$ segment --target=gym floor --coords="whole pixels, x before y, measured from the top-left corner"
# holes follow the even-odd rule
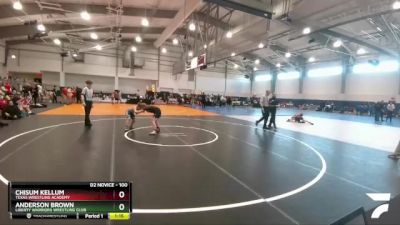
[[[63,106],[48,110],[26,119],[12,121],[6,132],[0,132],[0,172],[3,183],[9,181],[132,181],[134,210],[130,221],[121,222],[99,221],[57,221],[58,224],[249,224],[328,224],[361,206],[369,209],[377,205],[365,193],[386,192],[394,197],[400,193],[399,163],[387,159],[387,152],[382,150],[285,128],[279,128],[277,132],[263,130],[254,126],[254,122],[219,115],[215,112],[210,112],[179,106],[161,106],[163,114],[161,121],[162,133],[157,136],[149,136],[150,118],[146,115],[137,117],[134,130],[124,134],[124,114],[129,105],[96,104],[92,115],[93,125],[91,129],[84,128],[81,105]],[[10,220],[7,211],[7,185],[0,185],[0,192],[0,224],[28,224],[29,221]],[[324,130],[323,126],[317,123],[313,129]],[[37,224],[54,224],[54,221],[41,221]]]

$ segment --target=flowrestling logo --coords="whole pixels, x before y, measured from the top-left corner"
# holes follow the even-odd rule
[[[373,200],[373,201],[380,202],[386,202],[386,203],[379,206],[372,212],[371,219],[379,219],[382,214],[389,211],[389,203],[391,194],[389,193],[367,193],[367,196]]]

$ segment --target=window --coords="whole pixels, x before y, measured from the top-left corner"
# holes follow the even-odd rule
[[[329,67],[314,69],[309,70],[307,74],[308,77],[319,77],[334,76],[341,75],[343,71],[343,69],[341,66],[338,66],[334,67]]]
[[[398,62],[394,60],[389,60],[391,61],[383,61],[376,65],[373,65],[369,63],[363,63],[354,65],[353,69],[353,73],[356,74],[366,74],[385,73],[398,71],[399,67],[399,63]]]
[[[285,80],[296,79],[300,78],[300,73],[296,71],[290,71],[292,72],[279,73],[278,76],[278,80]]]
[[[272,75],[268,74],[264,75],[258,75],[255,77],[255,81],[268,81],[272,80]]]

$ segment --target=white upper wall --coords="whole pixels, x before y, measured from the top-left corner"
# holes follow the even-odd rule
[[[397,97],[397,100],[400,100],[400,96],[398,92],[399,86],[400,86],[399,73],[387,73],[383,74],[364,74],[360,75],[356,74],[352,74],[348,76],[346,90],[346,97],[350,99],[360,100],[365,101],[374,101],[387,100],[393,97]]]
[[[184,73],[176,75],[172,75],[172,73],[167,73],[164,72],[160,73],[160,90],[165,91],[171,91],[181,93],[191,93],[194,91],[195,87],[195,82],[191,81],[188,81],[188,74]]]
[[[256,77],[255,78],[253,84],[253,95],[260,97],[265,95],[266,90],[271,90],[271,80],[266,80],[265,78],[267,77],[271,77],[272,80],[272,76],[270,72],[268,71],[257,71],[255,74]],[[258,81],[258,77],[261,77],[265,79],[259,80]]]
[[[300,97],[307,99],[321,99],[325,100],[332,99],[337,99],[340,94],[341,86],[341,76],[330,76],[328,77],[305,77],[303,81],[303,93]]]
[[[196,74],[196,87],[197,91],[202,92],[216,94],[224,94],[225,90],[225,74],[223,73],[204,71],[197,71]]]
[[[299,91],[299,79],[292,79],[288,80],[277,80],[276,83],[276,88],[275,92],[278,98],[299,98],[298,89]]]

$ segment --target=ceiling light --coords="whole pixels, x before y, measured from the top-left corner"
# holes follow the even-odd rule
[[[393,9],[396,10],[400,9],[400,1],[395,1],[392,6]]]
[[[136,36],[135,41],[138,43],[142,42],[142,38],[140,36]]]
[[[255,63],[257,66],[260,62],[260,60],[258,59],[257,60],[256,58]]]
[[[77,57],[79,55],[77,53],[73,53],[72,55],[73,57]]]
[[[306,35],[311,33],[311,28],[309,27],[307,27],[303,29],[303,34]]]
[[[90,38],[94,40],[97,40],[98,39],[98,35],[96,33],[92,32],[91,34],[90,32]]]
[[[99,51],[102,50],[102,46],[100,46],[99,44],[95,46],[95,49]]]
[[[39,24],[38,23],[37,28],[39,31],[43,32],[47,29],[46,28],[43,24]]]
[[[173,42],[174,45],[178,45],[179,41],[178,43],[178,39],[174,38],[172,42]]]
[[[310,57],[308,60],[308,62],[315,62],[316,58],[315,60],[315,57]]]
[[[207,49],[207,45],[205,43],[203,46],[204,49]]]
[[[58,39],[54,39],[53,42],[57,45],[61,45],[61,41],[57,38]]]
[[[236,64],[234,64],[234,68],[237,69],[239,66]]]
[[[165,54],[166,52],[167,54],[167,50],[164,46],[161,50],[161,52]]]
[[[149,22],[147,18],[142,18],[141,23],[142,26],[147,27],[149,26]]]
[[[132,46],[131,49],[132,52],[136,52],[137,51],[137,47],[136,46]]]
[[[195,31],[196,27],[194,23],[192,23],[194,22],[190,23],[189,28],[189,30],[194,31]]]
[[[86,11],[82,11],[80,14],[81,18],[85,20],[90,20],[91,18],[90,14]]]
[[[14,54],[12,55],[11,56],[12,59],[16,59],[16,57]]]
[[[366,54],[366,50],[363,48],[359,48],[357,51],[357,55],[361,55]]]
[[[278,63],[277,62],[276,67],[280,68],[282,66],[280,65],[282,64]]]
[[[236,56],[236,54],[237,53],[233,52],[231,54],[232,57]]]
[[[256,67],[254,67],[253,70],[256,71],[259,69]]]
[[[264,44],[263,43],[259,43],[258,48],[261,48],[259,49],[264,48]]]
[[[22,10],[23,8],[23,7],[20,1],[15,1],[13,4],[13,8],[16,10]]]
[[[292,53],[289,52],[285,53],[285,57],[288,58],[292,57],[291,56],[291,54]]]
[[[188,54],[189,57],[192,57],[193,55],[193,51],[189,51]]]
[[[333,47],[337,48],[341,47],[343,43],[342,42],[340,39],[338,40],[337,40],[333,43]]]
[[[228,38],[232,38],[233,35],[231,31],[228,31],[226,34],[227,39]]]

